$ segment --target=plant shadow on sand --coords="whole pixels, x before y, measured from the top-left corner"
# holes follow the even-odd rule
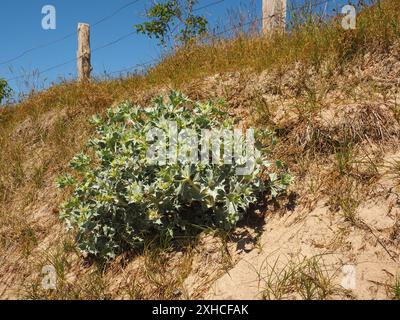
[[[245,216],[238,224],[236,229],[232,230],[229,240],[236,243],[236,250],[239,252],[243,252],[247,253],[251,252],[258,242],[263,233],[267,215],[276,215],[274,214],[283,215],[289,211],[294,211],[297,205],[297,201],[298,195],[292,191],[291,193],[282,195],[275,199],[264,199],[251,207]]]
[[[230,244],[235,246],[235,251],[239,253],[241,252],[248,253],[254,249],[263,233],[267,215],[277,215],[281,216],[290,211],[294,211],[297,205],[298,194],[291,192],[287,194],[285,193],[275,199],[271,199],[268,195],[264,195],[256,204],[252,205],[244,216],[238,223],[236,227],[230,230],[226,230],[204,226],[195,225],[191,227],[184,232],[177,233],[173,238],[165,234],[153,234],[148,237],[144,245],[140,248],[134,250],[127,248],[121,252],[119,256],[113,261],[108,262],[100,260],[90,256],[84,257],[84,266],[89,267],[95,265],[102,270],[105,271],[117,263],[120,267],[124,267],[136,259],[151,251],[161,254],[166,254],[171,257],[177,254],[187,254],[198,245],[202,236],[207,235],[211,235],[216,238],[219,238],[224,246]]]

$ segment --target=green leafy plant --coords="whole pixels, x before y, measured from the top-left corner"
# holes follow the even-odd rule
[[[6,80],[0,78],[0,104],[2,103],[4,99],[6,100],[10,98],[12,93],[12,89],[10,88]]]
[[[113,110],[108,110],[105,119],[98,116],[93,117],[92,122],[96,127],[97,136],[88,142],[93,159],[86,154],[78,154],[71,162],[71,166],[77,173],[75,178],[68,175],[59,178],[57,182],[59,187],[75,186],[75,192],[63,205],[61,216],[69,227],[77,231],[77,244],[81,250],[93,256],[110,260],[123,250],[141,247],[148,236],[161,234],[172,238],[177,234],[186,232],[196,226],[203,226],[228,229],[233,228],[260,195],[269,191],[272,197],[284,191],[292,178],[281,169],[272,170],[272,164],[259,152],[254,152],[254,157],[245,175],[237,175],[238,170],[249,164],[244,160],[247,150],[242,150],[239,158],[226,165],[223,156],[214,161],[214,150],[206,153],[191,140],[195,136],[200,136],[206,130],[212,130],[214,138],[234,129],[232,121],[215,104],[194,102],[177,92],[171,92],[168,99],[156,98],[152,107],[148,108],[134,107],[128,103],[123,103]],[[228,148],[232,146],[232,141],[226,138],[220,148]],[[193,155],[198,155],[203,151],[202,161],[194,161]],[[167,139],[154,135],[154,132],[164,133]],[[243,135],[240,142],[244,144],[247,138]],[[182,134],[189,130],[195,135]],[[170,157],[166,159],[165,154],[166,150]]]
[[[146,35],[152,38],[154,37],[159,40],[160,44],[165,46],[168,40],[173,34],[175,29],[180,25],[183,26],[179,29],[177,39],[185,45],[197,36],[205,33],[208,22],[204,16],[194,14],[193,6],[199,1],[195,0],[170,0],[160,3],[156,3],[147,11],[146,16],[150,21],[145,22],[142,24],[137,24],[134,26],[138,32]]]

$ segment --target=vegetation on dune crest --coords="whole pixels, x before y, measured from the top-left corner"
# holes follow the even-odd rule
[[[194,103],[180,93],[172,92],[167,102],[161,97],[157,98],[151,108],[132,107],[129,103],[122,104],[115,110],[108,110],[106,120],[96,117],[91,121],[96,125],[97,137],[88,142],[96,157],[92,166],[90,156],[79,153],[70,164],[80,175],[73,197],[64,204],[62,216],[70,227],[76,227],[78,245],[83,252],[102,258],[112,258],[123,249],[140,247],[150,233],[165,233],[172,238],[176,232],[183,232],[195,225],[227,229],[233,228],[259,196],[267,191],[274,197],[286,189],[291,180],[290,176],[284,173],[277,174],[267,170],[272,164],[259,152],[247,149],[245,135],[234,137],[233,124],[230,120],[221,121],[223,113],[210,103]],[[208,151],[199,159],[198,139],[209,139],[204,145],[211,145],[215,138],[224,138],[221,146]],[[58,181],[59,186],[64,187],[75,183],[71,176],[63,176]],[[228,155],[239,145],[243,148],[238,156]],[[205,130],[211,130],[213,136],[199,137]],[[218,152],[229,152],[218,158]],[[249,170],[240,174],[240,168]],[[167,160],[167,151],[170,155]]]
[[[20,121],[33,114],[40,114],[52,109],[75,105],[89,113],[98,110],[105,110],[112,102],[130,99],[132,92],[137,93],[156,86],[167,84],[175,88],[180,88],[193,81],[222,72],[249,70],[285,70],[297,62],[314,66],[319,69],[323,66],[330,75],[336,70],[345,71],[352,59],[369,52],[387,52],[400,33],[400,2],[396,0],[387,0],[376,6],[364,9],[357,17],[357,29],[344,31],[339,20],[324,21],[317,17],[310,17],[306,22],[294,25],[288,35],[275,34],[271,37],[264,37],[235,28],[236,32],[232,38],[223,39],[217,38],[205,43],[193,43],[178,50],[147,71],[144,75],[131,75],[127,78],[104,81],[95,81],[84,85],[73,82],[68,82],[49,88],[46,92],[33,93],[17,106],[2,114],[0,120],[4,129],[11,129]]]

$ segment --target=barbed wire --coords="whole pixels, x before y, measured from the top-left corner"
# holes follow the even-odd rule
[[[128,3],[119,8],[111,14],[99,20],[93,24],[92,25],[93,27],[98,25],[112,18],[121,12],[129,7],[130,7],[136,4],[142,0],[136,0]]]
[[[336,0],[323,0],[315,3],[312,3],[311,1],[307,3],[308,2],[304,2],[306,3],[300,6],[294,7],[296,6],[288,6],[289,10],[294,11],[299,11],[304,9],[313,8],[317,7],[321,5],[326,4],[330,2],[334,1]]]
[[[260,17],[262,18],[257,18],[251,21],[236,25],[231,28],[214,34],[209,36],[210,38],[214,38],[220,36],[224,34],[253,24],[259,22],[261,22],[267,19],[271,19],[271,17]],[[335,1],[337,0],[324,0],[313,4],[311,4],[311,7],[315,7],[320,5],[323,4]],[[301,6],[294,9],[292,10],[300,10],[310,6],[310,4],[306,4],[306,5]]]
[[[106,44],[99,47],[93,49],[91,52],[96,52],[103,49],[111,46],[137,33],[136,31],[132,31]],[[135,4],[142,0],[137,0],[126,4],[118,9],[113,13],[103,18],[96,22],[93,26],[95,26],[113,17],[123,10],[134,4]],[[40,75],[69,64],[77,61],[82,56],[78,56],[80,57],[73,58],[64,62],[57,64],[46,69],[41,71],[38,71],[38,75]],[[197,11],[202,10],[221,3],[226,0],[218,0],[203,6],[192,11]],[[6,80],[7,82],[12,81],[23,78],[25,76],[23,75],[17,76]],[[59,42],[71,36],[71,34],[61,39],[57,40]],[[42,48],[51,44],[47,44],[40,47]],[[72,35],[76,35],[75,31]]]
[[[146,67],[156,63],[159,62],[159,59],[152,59],[150,61],[138,64],[136,64],[133,66],[118,70],[114,71],[113,71],[106,73],[106,75],[117,74],[117,73],[121,74],[124,72],[132,71],[136,70],[141,67]]]
[[[248,22],[243,23],[236,25],[231,28],[221,31],[205,37],[203,37],[203,40],[214,40],[218,37],[225,34],[262,21],[266,19],[270,19],[272,17],[261,17]],[[159,59],[153,59],[153,60],[143,63],[136,64],[130,67],[125,68],[120,70],[109,72],[108,74],[122,73],[126,71],[138,69],[138,68],[148,66],[159,61]],[[136,31],[132,31],[106,44],[99,47],[93,49],[92,52],[96,52],[103,49],[111,46],[123,40],[136,33]],[[302,10],[306,8],[311,8],[319,6],[337,0],[325,0],[314,3],[307,3],[301,6],[293,8],[288,9],[294,11]],[[61,63],[40,71],[36,74],[40,75],[69,64],[77,61],[81,57],[77,57]],[[124,9],[131,5],[140,1],[141,0],[137,0],[131,2],[120,8],[115,12],[107,17],[107,19],[114,16]],[[204,9],[221,3],[226,0],[218,0],[199,8],[196,8],[196,11]],[[24,75],[20,76],[17,76],[6,80],[7,82],[19,79],[24,77]],[[98,23],[104,22],[104,18],[98,21]]]
[[[259,22],[261,22],[266,19],[270,19],[270,17],[261,17],[248,22],[236,25],[232,27],[205,37],[203,37],[203,40],[213,40],[218,37],[222,35],[253,24]],[[148,66],[157,62],[159,62],[159,59],[154,59],[152,60],[144,63],[136,64],[130,67],[125,68],[120,70],[110,72],[107,74],[113,74],[122,73],[126,71],[135,70],[141,67],[143,67]],[[317,6],[334,1],[336,0],[324,0],[319,2],[312,4],[312,6]],[[309,4],[307,4],[297,8],[296,10],[304,9],[305,7],[309,7]],[[226,0],[221,0],[223,1],[217,1],[216,4],[217,4]]]
[[[91,53],[93,53],[101,50],[116,44],[117,43],[137,33],[134,31],[132,31],[118,38],[117,39],[103,45],[95,48],[91,50]],[[61,63],[53,66],[41,71],[38,71],[38,75],[49,72],[50,71],[69,64],[75,62],[84,55],[81,55]],[[19,79],[24,77],[24,75],[20,75],[22,76],[17,76],[6,80],[7,82]]]
[[[200,11],[213,6],[221,3],[227,1],[225,0],[219,0],[208,4],[201,7],[200,7],[193,9],[193,13],[194,12]]]
[[[141,67],[145,67],[153,64],[160,61],[158,60],[160,59],[153,59],[153,60],[143,63],[133,65],[133,66],[114,71],[109,72],[107,73],[108,75],[115,74],[119,73],[120,74],[127,71],[132,71],[137,69]],[[196,8],[192,11],[195,12],[200,11],[208,8],[222,3],[226,1],[227,0],[217,0],[201,7]],[[179,24],[170,32],[174,33],[179,26]]]
[[[26,50],[14,57],[5,61],[0,62],[0,65],[3,65],[8,64],[17,60],[34,51],[46,48],[53,45],[61,42],[74,36],[78,33],[74,31],[60,38],[47,43],[36,46]],[[128,3],[119,8],[111,14],[100,19],[92,24],[92,28],[112,18],[122,11],[133,5],[137,3],[142,0],[136,0]]]

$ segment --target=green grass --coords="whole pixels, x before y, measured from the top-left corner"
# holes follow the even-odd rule
[[[393,284],[392,291],[393,299],[396,300],[400,300],[400,275],[397,275],[395,279],[394,286]]]

